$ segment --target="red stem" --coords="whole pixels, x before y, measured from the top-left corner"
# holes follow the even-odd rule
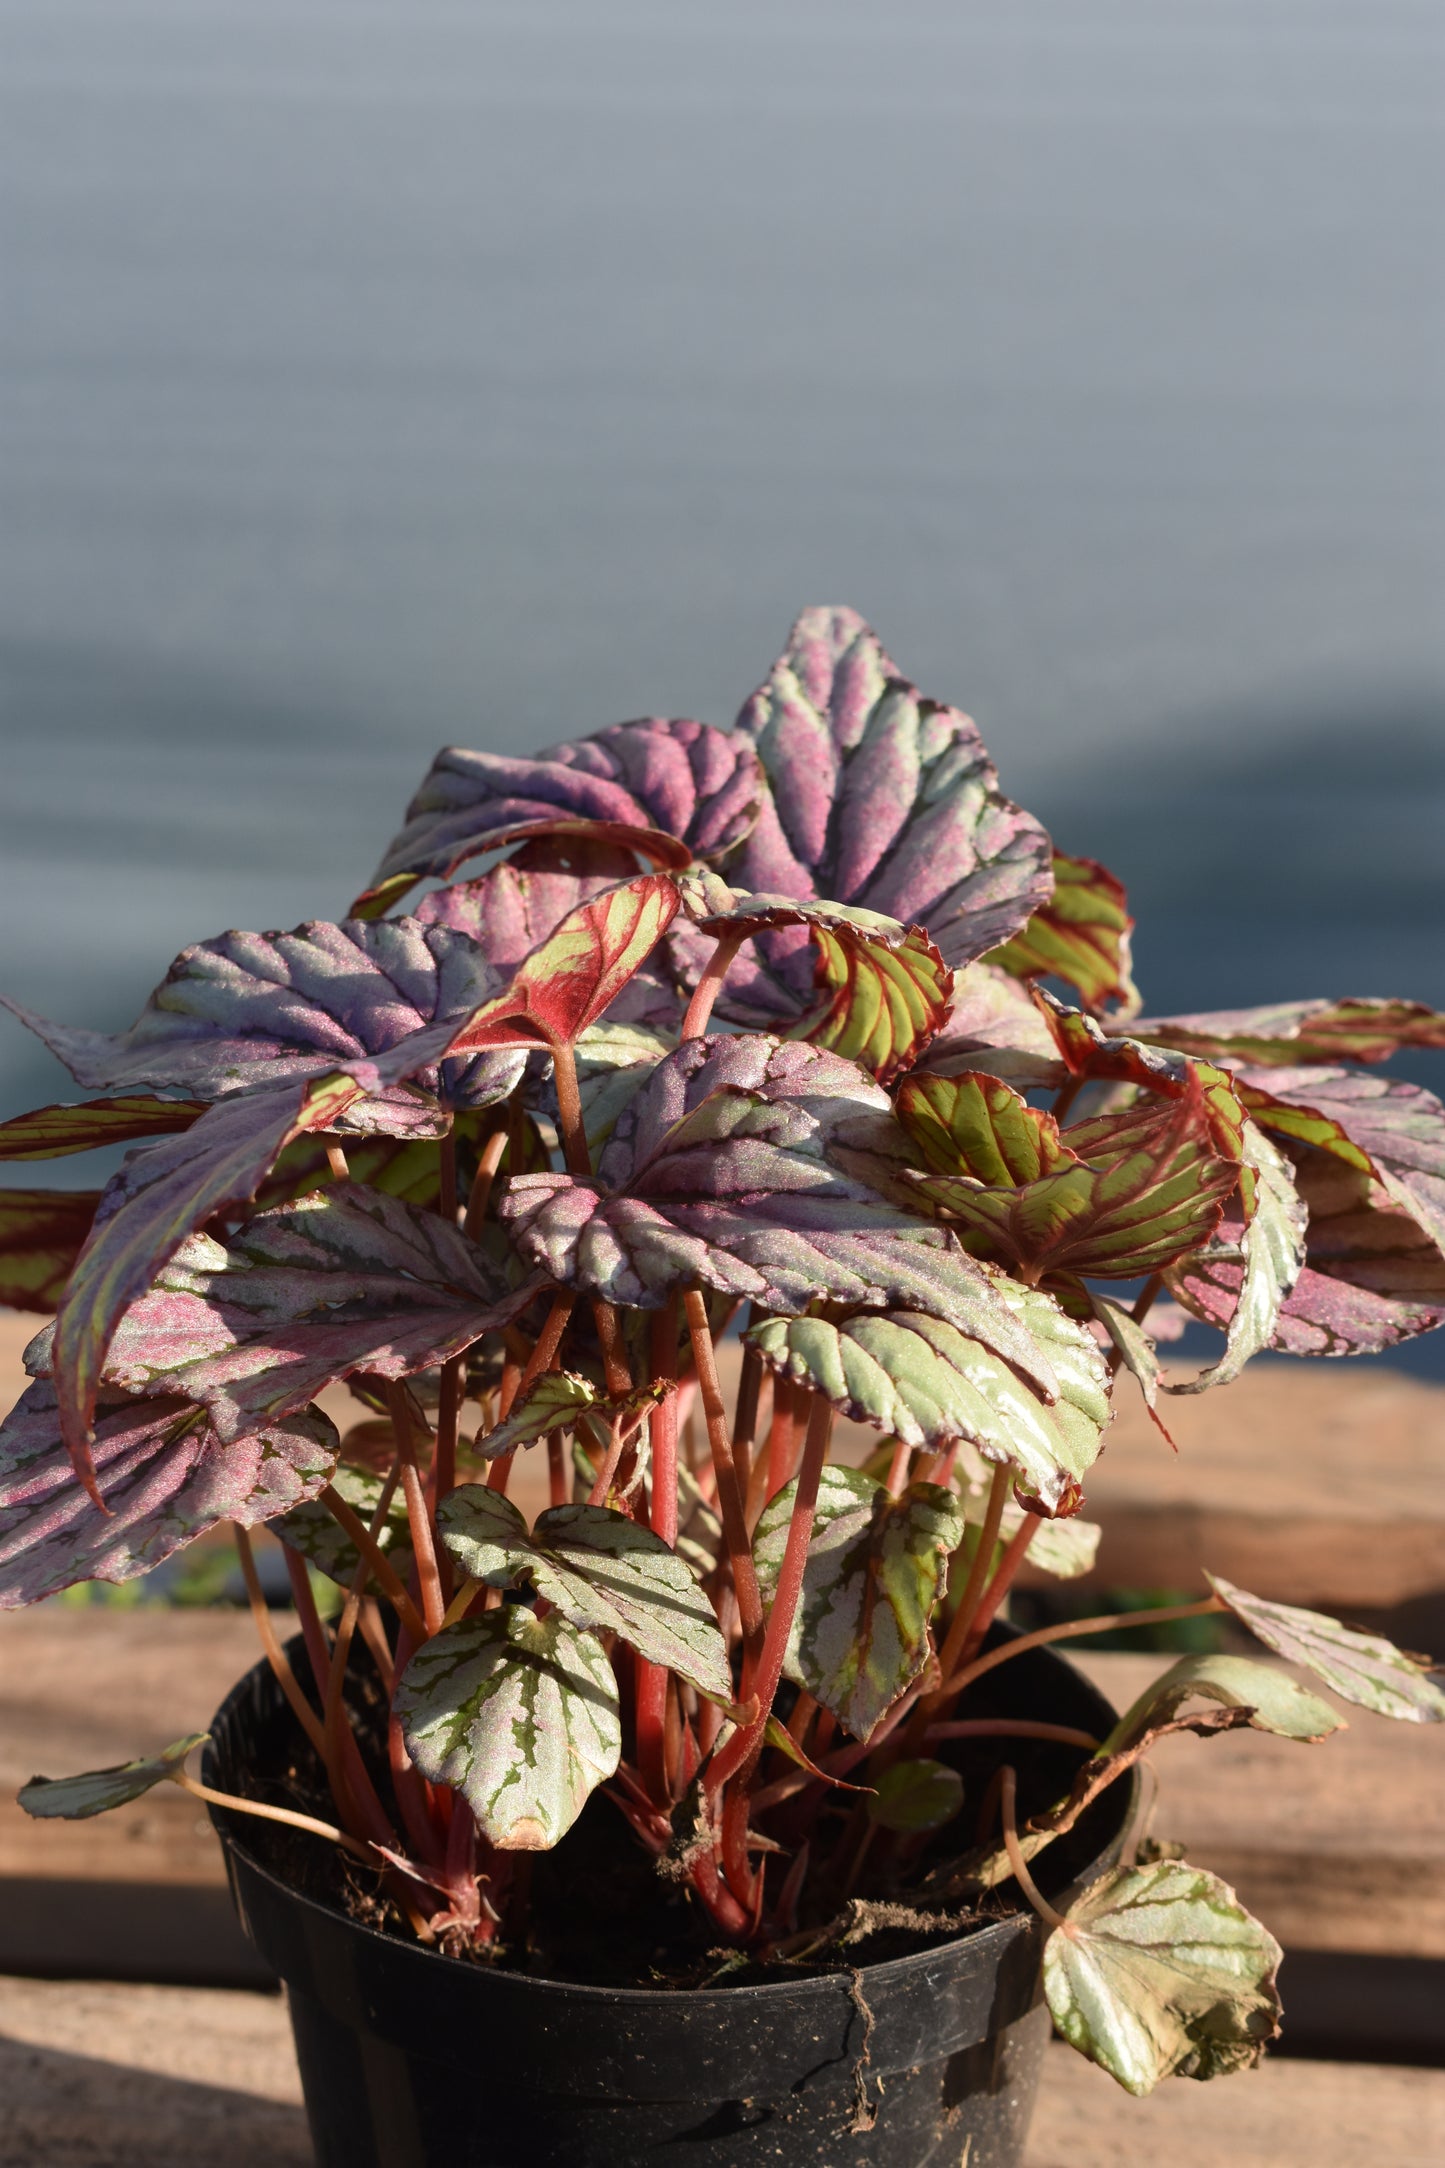
[[[747,934],[742,931],[721,935],[693,994],[684,1018],[681,1036],[684,1041],[703,1036],[726,974]]]
[[[1023,1564],[1029,1548],[1042,1523],[1038,1515],[1026,1514],[1023,1522],[1006,1547],[995,1574],[980,1599],[960,1655],[960,1661],[966,1663],[976,1654]]]
[[[430,1517],[418,1463],[404,1383],[397,1381],[387,1383],[386,1395],[399,1455],[402,1462],[402,1480],[423,1617],[429,1637],[440,1630],[446,1609]]]
[[[685,1306],[717,1484],[717,1497],[737,1603],[745,1653],[743,1689],[749,1692],[749,1673],[761,1654],[763,1627],[762,1606],[747,1533],[744,1499],[739,1488],[704,1297],[697,1289],[685,1294]]]
[[[662,1806],[672,1795],[667,1766],[668,1670],[637,1658],[635,1721],[637,1766],[650,1797]],[[671,1392],[650,1414],[650,1433],[652,1453],[649,1518],[652,1531],[671,1547],[676,1544],[678,1520],[677,1467],[678,1441],[677,1392]],[[650,1366],[654,1380],[674,1378],[677,1370],[679,1304],[675,1296],[654,1316],[650,1337]]]

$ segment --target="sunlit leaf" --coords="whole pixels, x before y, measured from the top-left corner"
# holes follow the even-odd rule
[[[1372,1062],[1386,1059],[1404,1048],[1445,1048],[1445,1015],[1417,1002],[1394,999],[1345,999],[1307,1001],[1183,1016],[1143,1019],[1131,1027],[1137,1037],[1171,1048],[1225,1062],[1288,1066],[1301,1063]]]
[[[947,1175],[963,1174],[989,1186],[1017,1187],[1076,1164],[1077,1155],[1061,1141],[1058,1125],[1050,1114],[1029,1106],[1015,1090],[989,1074],[963,1072],[944,1076],[926,1070],[904,1078],[895,1098],[899,1119],[928,1170]]]
[[[998,1076],[1022,1091],[1037,1088],[1057,1089],[1068,1076],[1049,1025],[1032,997],[1028,985],[985,962],[975,962],[955,972],[953,1001],[943,1028],[927,1052],[927,1070],[946,1076],[966,1070]]]
[[[1110,1411],[1105,1366],[1090,1336],[1047,1296],[1001,1276],[996,1290],[1046,1354],[1059,1385],[1059,1398],[1050,1406],[1041,1401],[998,1356],[946,1321],[905,1310],[856,1314],[839,1323],[813,1316],[763,1320],[745,1336],[769,1367],[821,1394],[851,1419],[871,1423],[910,1446],[937,1449],[966,1438],[992,1463],[1013,1465],[1021,1488],[1055,1509],[1093,1464]]]
[[[519,965],[505,991],[480,1006],[450,1046],[453,1058],[496,1046],[572,1044],[597,1021],[651,953],[678,910],[678,886],[670,876],[642,875],[609,889],[581,904]]]
[[[1065,2039],[1134,2095],[1145,2095],[1171,2073],[1204,2079],[1254,2065],[1278,2030],[1280,2005],[1274,1982],[1282,1953],[1271,1935],[1239,1905],[1232,1890],[1214,1876],[1178,1860],[1114,1870],[1087,1889],[1046,1943],[1043,1964],[1044,1990],[1055,2025]]]
[[[1012,940],[990,954],[987,962],[1019,978],[1055,977],[1075,987],[1086,1009],[1097,1012],[1112,1004],[1122,1015],[1132,1015],[1141,1003],[1132,979],[1130,937],[1134,926],[1123,885],[1107,869],[1094,860],[1069,856],[1053,851],[1054,892]]]
[[[101,1196],[100,1191],[76,1192],[47,1189],[0,1189],[0,1304],[17,1309],[54,1312],[76,1260],[91,1228]]]
[[[525,1581],[575,1626],[614,1633],[651,1663],[662,1665],[710,1695],[731,1700],[732,1680],[726,1649],[711,1606],[685,1562],[655,1533],[622,1513],[586,1504],[564,1504],[542,1512],[530,1534],[520,1510],[501,1492],[467,1484],[453,1491],[438,1509],[438,1526],[448,1551],[469,1577],[504,1589]]]
[[[1221,1356],[1191,1379],[1164,1383],[1164,1391],[1189,1395],[1234,1380],[1252,1356],[1275,1343],[1282,1311],[1303,1270],[1308,1210],[1295,1184],[1293,1167],[1253,1122],[1245,1123],[1244,1160],[1254,1177],[1256,1205],[1248,1225],[1222,1221],[1219,1233],[1243,1255],[1241,1264],[1219,1267],[1232,1277],[1236,1300],[1223,1321],[1227,1341]],[[1167,1275],[1169,1287],[1187,1302],[1198,1272],[1209,1269],[1207,1248],[1200,1263],[1186,1259]]]
[[[510,1604],[443,1629],[416,1652],[397,1683],[393,1702],[411,1759],[426,1778],[461,1791],[488,1840],[503,1850],[539,1850],[554,1847],[575,1820],[593,1789],[615,1773],[622,1751],[617,1689],[612,1667],[598,1640],[556,1612],[541,1620],[523,1605]]]
[[[1297,1741],[1318,1742],[1344,1726],[1339,1714],[1287,1674],[1259,1661],[1223,1654],[1187,1654],[1149,1684],[1120,1719],[1099,1749],[1102,1758],[1119,1752],[1171,1722],[1189,1702],[1199,1698],[1244,1714],[1252,1728]]]
[[[203,1112],[202,1104],[163,1100],[142,1094],[73,1105],[51,1105],[0,1124],[0,1160],[18,1161],[51,1159],[151,1136],[184,1131]]]
[[[1123,1365],[1136,1379],[1150,1417],[1169,1443],[1174,1443],[1158,1411],[1158,1395],[1162,1380],[1162,1369],[1151,1333],[1120,1304],[1092,1290],[1089,1299],[1094,1316],[1104,1327]]]
[[[34,1777],[19,1790],[18,1800],[24,1811],[36,1818],[84,1819],[133,1802],[162,1782],[172,1778],[194,1749],[206,1743],[209,1733],[184,1737],[151,1756],[120,1765],[65,1778]]]
[[[918,1834],[944,1827],[959,1814],[964,1801],[964,1785],[958,1773],[947,1765],[929,1758],[896,1762],[881,1773],[866,1808],[869,1820],[888,1830],[905,1834]]]
[[[1257,1598],[1218,1576],[1206,1575],[1213,1589],[1258,1639],[1281,1656],[1312,1671],[1341,1698],[1385,1716],[1413,1722],[1445,1722],[1445,1694],[1429,1676],[1430,1662],[1401,1650],[1383,1637],[1357,1632],[1322,1614]]]
[[[359,1550],[324,1502],[319,1499],[298,1505],[271,1524],[273,1533],[328,1578],[347,1588],[353,1580],[360,1558]],[[344,1461],[338,1464],[331,1478],[331,1485],[367,1528],[371,1529],[386,1481],[380,1469],[359,1467]],[[413,1562],[409,1519],[403,1490],[398,1484],[372,1540],[405,1582]]]
[[[815,1697],[857,1738],[866,1738],[889,1707],[924,1668],[930,1653],[928,1626],[950,1552],[962,1538],[965,1517],[956,1496],[934,1484],[914,1483],[894,1500],[883,1485],[852,1469],[827,1465],[822,1472],[802,1588],[785,1659],[785,1673]],[[754,1536],[754,1558],[761,1589],[770,1595],[780,1572],[797,1485],[791,1482],[765,1506]]]
[[[1431,1092],[1403,1080],[1336,1068],[1268,1070],[1239,1080],[1240,1093],[1261,1126],[1281,1137],[1322,1150],[1377,1179],[1393,1201],[1416,1219],[1423,1230],[1445,1251],[1445,1107]]]
[[[249,1527],[273,1519],[319,1491],[332,1475],[338,1444],[335,1428],[319,1410],[307,1409],[236,1440],[222,1441],[203,1410],[177,1396],[124,1402],[109,1394],[98,1410],[93,1455],[107,1510],[101,1512],[78,1483],[61,1437],[55,1389],[49,1380],[32,1383],[0,1426],[0,1609],[32,1603],[80,1581],[126,1582],[146,1573],[219,1522],[235,1521]]]

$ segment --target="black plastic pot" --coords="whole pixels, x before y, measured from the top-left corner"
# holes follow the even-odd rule
[[[634,1990],[556,1982],[456,1961],[373,1930],[290,1889],[260,1862],[256,1822],[214,1811],[240,1919],[259,1952],[286,1983],[312,2135],[319,2168],[633,2168],[650,2159],[692,2168],[803,2168],[1014,2168],[1020,2158],[1050,2024],[1039,1990],[1040,1930],[1031,1912],[1004,1919],[943,1945],[846,1973],[708,1991]],[[264,1663],[241,1680],[213,1720],[206,1780],[225,1789],[246,1790],[255,1771],[283,1767],[295,1751],[295,1724]],[[1115,1714],[1075,1669],[1045,1649],[1007,1666],[1008,1710],[1104,1734]],[[1091,1808],[1076,1879],[1089,1880],[1117,1858],[1132,1797],[1122,1783]]]

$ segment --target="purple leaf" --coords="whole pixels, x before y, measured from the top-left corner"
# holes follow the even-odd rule
[[[1246,1072],[1237,1080],[1244,1102],[1264,1128],[1347,1159],[1378,1178],[1395,1204],[1408,1212],[1445,1252],[1445,1106],[1429,1091],[1406,1081],[1342,1069],[1296,1068]]]
[[[987,1270],[967,1259],[944,1229],[883,1202],[874,1188],[843,1168],[844,1154],[886,1154],[894,1126],[886,1095],[853,1064],[804,1044],[751,1035],[688,1040],[661,1064],[619,1119],[593,1182],[549,1173],[514,1180],[500,1208],[524,1257],[555,1278],[628,1305],[653,1309],[676,1290],[700,1285],[750,1299],[763,1309],[796,1315],[820,1297],[870,1307],[900,1304],[942,1317],[992,1348],[1052,1400],[1059,1386],[1047,1358],[998,1292]]]
[[[1304,1001],[1246,1009],[1141,1020],[1131,1027],[1138,1038],[1222,1061],[1274,1066],[1349,1061],[1369,1063],[1383,1060],[1405,1048],[1445,1048],[1445,1015],[1416,1002],[1386,997]]]
[[[255,1526],[318,1494],[332,1475],[337,1449],[336,1431],[320,1410],[311,1410],[241,1439],[223,1443],[201,1410],[178,1398],[117,1403],[112,1396],[98,1416],[93,1456],[107,1496],[103,1513],[81,1489],[61,1439],[57,1399],[51,1382],[33,1383],[0,1428],[0,1609],[28,1605],[82,1580],[124,1582],[147,1572],[220,1521]]]
[[[9,1004],[86,1088],[106,1091],[163,1090],[209,1101],[325,1073],[350,1062],[384,1054],[429,1025],[462,1020],[500,990],[504,980],[467,936],[402,918],[378,923],[311,921],[289,933],[229,933],[184,951],[131,1029],[116,1036],[49,1023]],[[352,1107],[342,1125],[358,1133],[437,1136],[447,1125],[437,1105],[484,1106],[508,1095],[523,1064],[516,1054],[448,1065],[444,1080],[422,1071],[417,1089],[385,1088]]]
[[[1043,827],[1000,794],[995,770],[972,721],[959,711],[924,698],[900,674],[869,627],[850,609],[814,608],[797,619],[782,657],[739,715],[738,728],[754,739],[772,789],[739,861],[738,885],[806,900],[822,895],[924,926],[950,966],[965,964],[1014,936],[1053,893],[1052,848]]]
[[[734,848],[755,820],[762,787],[756,755],[747,740],[696,721],[651,717],[610,727],[578,742],[559,745],[531,759],[449,748],[440,753],[408,809],[406,825],[387,850],[376,877],[377,885],[400,876],[450,875],[465,859],[520,833],[543,833],[580,822],[654,831],[685,843],[688,857],[716,858]]]
[[[531,1302],[537,1283],[510,1290],[489,1266],[482,1250],[439,1216],[351,1182],[250,1219],[224,1243],[193,1234],[118,1321],[103,1367],[106,1384],[132,1394],[179,1394],[206,1407],[221,1437],[230,1439],[303,1408],[329,1384],[359,1372],[393,1380],[436,1366],[515,1318]],[[26,1358],[35,1368],[46,1360],[42,1336]]]
[[[927,1051],[927,1070],[947,1077],[965,1071],[993,1074],[1021,1091],[1037,1088],[1056,1089],[1066,1081],[1068,1071],[1058,1052],[1053,1033],[1024,983],[988,963],[977,962],[955,973],[953,1001],[941,1032]]]

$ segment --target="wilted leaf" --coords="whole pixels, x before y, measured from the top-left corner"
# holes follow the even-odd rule
[[[1221,1237],[1242,1247],[1243,1264],[1218,1267],[1231,1275],[1238,1295],[1224,1322],[1227,1343],[1221,1356],[1192,1379],[1164,1384],[1164,1391],[1189,1395],[1235,1379],[1252,1356],[1274,1343],[1284,1304],[1301,1275],[1306,1252],[1307,1209],[1295,1185],[1291,1164],[1251,1121],[1247,1121],[1243,1143],[1245,1164],[1254,1176],[1255,1210],[1247,1225],[1236,1225],[1227,1219],[1220,1226]],[[1166,1275],[1172,1291],[1188,1302],[1184,1289],[1194,1287],[1196,1274],[1208,1269],[1209,1252],[1205,1249],[1200,1260],[1186,1259]]]
[[[1171,1722],[1188,1702],[1200,1697],[1245,1715],[1251,1727],[1297,1741],[1318,1742],[1344,1725],[1334,1710],[1285,1673],[1259,1661],[1223,1654],[1193,1654],[1184,1656],[1147,1687],[1118,1722],[1100,1748],[1100,1758],[1116,1754]]]
[[[1414,1722],[1445,1722],[1445,1694],[1429,1676],[1430,1662],[1401,1650],[1382,1637],[1357,1632],[1324,1615],[1258,1598],[1215,1575],[1206,1575],[1213,1589],[1258,1639],[1281,1656],[1312,1671],[1344,1699],[1383,1715]]]
[[[1066,2040],[1136,2096],[1146,2095],[1163,2078],[1174,2073],[1203,2079],[1253,2065],[1277,2032],[1280,2005],[1274,1982],[1282,1953],[1271,1935],[1241,1907],[1228,1885],[1185,1862],[1166,1861],[1143,1867],[1114,1869],[1084,1893],[1046,1943],[1043,1964],[1045,1994],[1056,2026]]]
[[[17,1309],[51,1312],[57,1307],[77,1257],[89,1233],[102,1195],[99,1191],[75,1192],[47,1189],[0,1189],[0,1304]]]
[[[1125,887],[1095,860],[1067,856],[1053,851],[1054,892],[1013,939],[989,955],[988,962],[1018,978],[1056,977],[1076,988],[1086,1009],[1096,1013],[1112,1002],[1123,1015],[1133,1015],[1141,1001],[1132,979],[1130,937],[1135,923],[1128,912]]]
[[[1046,1355],[1060,1388],[1057,1402],[1047,1406],[1023,1385],[1008,1364],[957,1328],[935,1317],[903,1310],[857,1314],[840,1323],[813,1316],[763,1320],[745,1336],[768,1366],[824,1396],[853,1420],[869,1422],[911,1446],[938,1449],[967,1438],[994,1464],[1011,1463],[1021,1487],[1055,1509],[1093,1464],[1110,1413],[1106,1369],[1090,1337],[1046,1295],[1000,1276],[995,1290]]]
[[[1000,794],[994,767],[969,717],[922,697],[900,674],[869,627],[850,609],[813,608],[801,614],[766,682],[743,707],[737,728],[755,742],[772,789],[739,858],[739,884],[804,900],[823,895],[925,926],[950,966],[965,964],[1014,935],[1052,892],[1051,845],[1041,826]],[[799,962],[785,936],[768,942],[768,965],[781,977],[799,980]]]
[[[0,1124],[0,1160],[18,1161],[51,1159],[150,1136],[185,1131],[203,1110],[203,1105],[140,1095],[97,1100],[78,1105],[51,1105]]]
[[[272,1522],[272,1532],[324,1575],[346,1588],[351,1584],[361,1558],[357,1548],[325,1503],[318,1499],[298,1505]],[[329,1483],[369,1530],[372,1525],[387,1478],[377,1469],[361,1467],[344,1461],[338,1464]],[[403,1490],[397,1485],[373,1540],[405,1582],[411,1570],[412,1556],[409,1518]]]
[[[541,1620],[523,1605],[510,1604],[443,1629],[415,1653],[398,1682],[393,1702],[411,1759],[426,1778],[461,1791],[487,1838],[502,1850],[539,1850],[554,1847],[575,1820],[593,1789],[616,1772],[622,1748],[617,1689],[611,1665],[595,1636],[577,1629],[557,1611]]]
[[[1394,999],[1346,999],[1306,1001],[1237,1010],[1141,1020],[1131,1027],[1136,1036],[1173,1049],[1221,1061],[1263,1065],[1384,1060],[1403,1048],[1445,1048],[1445,1016],[1420,1003]]]
[[[438,1509],[438,1525],[447,1550],[471,1578],[504,1588],[525,1581],[576,1626],[616,1634],[650,1662],[669,1669],[706,1693],[730,1701],[733,1689],[726,1648],[713,1611],[685,1562],[657,1535],[625,1514],[586,1504],[566,1504],[543,1511],[530,1534],[519,1510],[503,1493],[471,1484],[455,1489]]]
[[[18,1791],[19,1805],[34,1818],[83,1819],[134,1802],[160,1782],[170,1780],[195,1748],[206,1743],[209,1734],[197,1734],[180,1739],[154,1755],[116,1766],[65,1778],[34,1777]]]
[[[389,847],[375,880],[379,884],[397,876],[450,875],[465,859],[519,834],[554,831],[560,823],[585,823],[663,832],[688,846],[678,859],[715,858],[733,849],[753,823],[763,788],[755,752],[746,739],[693,720],[652,717],[603,729],[585,740],[553,747],[532,759],[448,748],[440,753],[407,810],[406,825]]]
[[[962,1538],[965,1517],[956,1496],[934,1484],[912,1483],[895,1501],[883,1485],[852,1469],[826,1465],[822,1472],[802,1588],[785,1657],[785,1674],[807,1690],[857,1738],[866,1739],[880,1718],[925,1666],[930,1652],[928,1627],[949,1554]],[[761,1589],[771,1595],[780,1572],[797,1485],[794,1481],[778,1493],[763,1510],[754,1535],[754,1558]]]
[[[669,875],[648,874],[615,886],[582,903],[518,966],[506,990],[478,1008],[450,1046],[453,1058],[498,1046],[572,1044],[598,1020],[650,954],[678,911],[678,886]]]
[[[379,923],[311,921],[288,933],[229,933],[182,952],[132,1028],[116,1036],[47,1023],[10,1004],[86,1088],[119,1092],[151,1087],[209,1101],[320,1076],[354,1062],[386,1054],[429,1026],[462,1021],[497,992],[503,980],[468,937],[403,919]],[[447,1127],[439,1106],[484,1106],[507,1096],[522,1072],[520,1055],[492,1053],[481,1059],[410,1070],[415,1083],[383,1084],[337,1114],[336,1126],[360,1133],[436,1136]]]
[[[121,1403],[109,1395],[97,1414],[93,1455],[107,1510],[100,1511],[78,1483],[62,1440],[55,1391],[49,1380],[32,1383],[0,1427],[0,1609],[33,1603],[79,1581],[125,1582],[148,1572],[209,1528],[228,1519],[249,1527],[275,1518],[300,1501],[315,1496],[332,1476],[338,1444],[335,1428],[319,1410],[308,1409],[237,1440],[221,1441],[203,1410],[178,1397]]]
[[[866,1801],[869,1820],[887,1829],[904,1834],[917,1834],[939,1829],[955,1818],[964,1804],[964,1787],[960,1775],[948,1765],[929,1758],[895,1762],[879,1776],[873,1795]]]

